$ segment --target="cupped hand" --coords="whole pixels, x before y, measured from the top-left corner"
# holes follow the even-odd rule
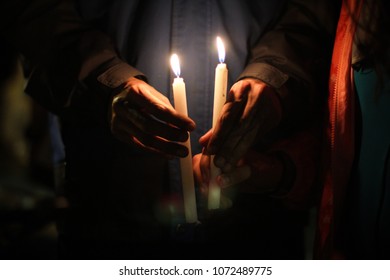
[[[201,143],[207,143],[206,154],[215,154],[214,162],[217,167],[221,168],[224,173],[228,173],[235,169],[239,160],[243,158],[258,138],[264,135],[280,123],[282,116],[282,110],[278,94],[274,88],[257,79],[249,78],[238,81],[233,85],[228,95],[227,101],[222,109],[220,118],[213,131],[206,133],[200,140]]]
[[[174,156],[183,157],[188,156],[188,149],[183,145],[177,142],[185,142],[188,138],[188,133],[195,128],[195,123],[189,117],[179,114],[172,106],[167,98],[145,82],[139,79],[131,77],[128,81],[123,91],[113,97],[111,105],[110,116],[110,125],[112,134],[118,139],[129,144],[134,144],[140,148],[170,157]]]

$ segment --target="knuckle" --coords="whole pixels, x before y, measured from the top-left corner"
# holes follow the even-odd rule
[[[166,105],[167,104],[157,102],[155,104],[154,102],[154,107],[155,107],[157,111],[164,113],[168,113],[170,111]]]

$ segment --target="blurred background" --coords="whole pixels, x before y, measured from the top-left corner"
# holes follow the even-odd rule
[[[0,188],[0,259],[57,259],[56,241],[57,235],[55,220],[57,200],[55,195],[61,176],[61,168],[55,163],[58,156],[58,150],[53,148],[53,136],[49,127],[56,125],[56,118],[32,100],[24,91],[27,73],[25,67],[22,67],[22,58],[9,46],[4,42],[0,40]]]

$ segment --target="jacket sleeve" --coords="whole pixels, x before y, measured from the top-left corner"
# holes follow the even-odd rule
[[[89,81],[88,77],[95,76],[98,83],[92,86],[96,88],[95,95],[89,97],[105,102],[114,89],[120,86],[129,76],[143,76],[141,72],[122,61],[118,55],[114,46],[107,35],[93,28],[83,21],[77,12],[74,1],[68,0],[9,0],[0,2],[0,34],[23,55],[26,64],[31,70],[28,84],[26,91],[49,110],[59,114],[67,110],[80,93]]]
[[[288,90],[279,92],[284,111],[284,119],[291,119],[298,121],[307,116],[313,106],[317,106],[319,99],[324,100],[324,89],[326,91],[333,40],[339,11],[340,1],[336,0],[320,0],[316,1],[298,0],[289,0],[286,4],[283,12],[272,28],[261,37],[257,44],[252,49],[248,65],[238,79],[249,77],[257,78],[277,89],[287,86]]]
[[[277,155],[283,161],[287,174],[283,175],[282,185],[286,186],[274,196],[290,208],[299,209],[309,207],[314,200],[317,190],[321,143],[321,126],[328,87],[329,68],[335,31],[340,7],[340,1],[318,0],[320,1],[292,0],[287,2],[283,13],[273,27],[258,42],[251,51],[251,56],[248,64],[239,79],[250,77],[259,79],[277,89],[283,109],[282,131],[290,131],[287,136],[275,141],[267,152]]]

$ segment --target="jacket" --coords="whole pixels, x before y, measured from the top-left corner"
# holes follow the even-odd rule
[[[324,159],[324,167],[323,190],[320,204],[318,220],[318,231],[315,250],[315,254],[316,258],[337,258],[341,257],[340,252],[337,252],[334,247],[334,241],[339,233],[340,221],[347,188],[351,174],[355,151],[355,96],[353,79],[352,56],[356,26],[356,23],[353,18],[358,18],[361,7],[356,5],[356,1],[343,1],[334,44],[332,62],[330,71],[328,105],[328,117],[326,125],[326,133],[325,148],[323,149]],[[350,11],[355,11],[352,17]]]

